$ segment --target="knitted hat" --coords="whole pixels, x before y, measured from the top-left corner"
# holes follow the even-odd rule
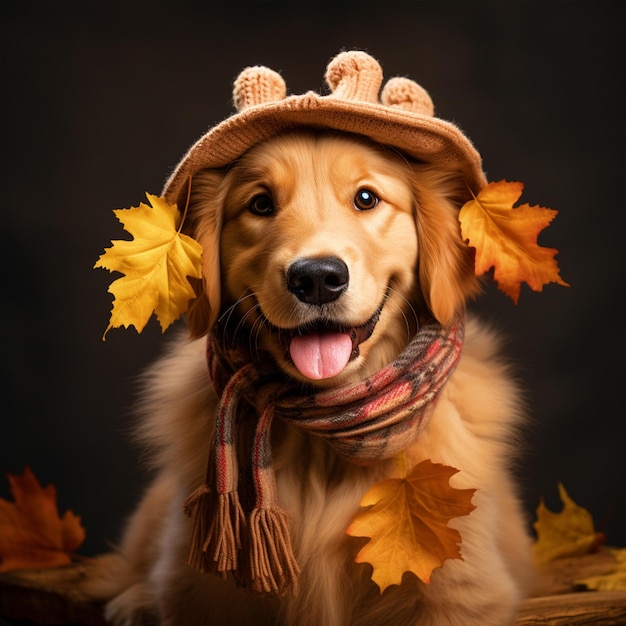
[[[473,193],[477,194],[487,181],[482,170],[481,158],[470,141],[457,126],[434,116],[434,108],[430,96],[420,85],[406,78],[398,77],[389,79],[378,98],[383,78],[381,67],[374,58],[362,51],[347,51],[337,55],[328,65],[325,78],[332,93],[325,96],[312,92],[287,97],[285,81],[277,72],[262,66],[247,67],[234,82],[233,98],[237,112],[210,130],[193,145],[178,165],[165,186],[163,194],[169,202],[175,202],[189,177],[201,169],[224,167],[242,155],[251,147],[284,131],[305,127],[333,129],[365,136],[376,142],[395,147],[411,157],[458,174]]]

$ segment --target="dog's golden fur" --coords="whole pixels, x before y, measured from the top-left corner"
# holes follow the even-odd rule
[[[217,399],[207,379],[204,335],[220,315],[234,332],[248,333],[253,347],[270,353],[287,375],[305,381],[276,340],[277,330],[313,323],[321,315],[345,326],[361,326],[384,304],[372,336],[361,344],[360,353],[337,375],[310,383],[325,387],[361,380],[392,361],[404,348],[417,327],[418,317],[428,310],[444,325],[478,290],[471,257],[459,234],[458,209],[465,190],[457,188],[454,177],[407,159],[391,149],[344,134],[302,130],[258,144],[228,169],[199,172],[194,178],[187,226],[204,248],[205,297],[198,298],[187,318],[195,339],[179,338],[146,377],[139,436],[152,452],[155,480],[129,523],[118,552],[100,559],[98,578],[89,583],[93,595],[108,599],[107,616],[116,625],[160,622],[171,626],[238,625],[346,626],[479,624],[483,626],[511,624],[532,578],[528,534],[512,475],[523,411],[518,392],[498,354],[498,342],[492,333],[469,319],[461,361],[445,387],[425,429],[404,453],[407,464],[429,459],[460,469],[450,482],[456,488],[476,488],[473,513],[449,523],[461,532],[463,560],[446,560],[427,586],[410,574],[382,594],[370,579],[370,566],[353,563],[358,544],[344,532],[370,485],[397,472],[393,461],[362,468],[343,460],[322,440],[280,422],[275,424],[274,464],[280,503],[289,513],[290,529],[301,573],[299,594],[276,598],[240,590],[232,581],[197,572],[186,565],[191,523],[183,513],[183,500],[203,481],[213,429]],[[317,306],[301,303],[286,287],[286,269],[298,258],[330,256],[342,259],[349,269],[349,286],[337,300]],[[354,206],[357,191],[365,189],[379,199],[374,208]]]

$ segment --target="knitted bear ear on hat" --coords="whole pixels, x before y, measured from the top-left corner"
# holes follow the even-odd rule
[[[378,103],[378,95],[383,77],[382,69],[377,61],[366,53],[357,51],[339,53],[328,65],[325,77],[327,84],[331,90],[333,97],[349,100]]]
[[[390,79],[385,86],[381,95],[381,100],[384,105],[401,109],[414,113],[434,117],[434,105],[430,96],[426,90],[418,84],[408,78],[396,77]]]
[[[253,66],[245,69],[240,73],[234,84],[233,93],[233,101],[237,111],[241,112],[251,107],[267,103],[283,100],[286,96],[286,85],[281,75],[274,71],[266,67],[260,66]]]

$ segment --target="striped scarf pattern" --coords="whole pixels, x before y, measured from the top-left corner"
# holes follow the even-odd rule
[[[209,459],[206,482],[195,490],[185,502],[185,512],[195,520],[188,563],[202,572],[233,573],[238,583],[256,591],[282,595],[290,590],[296,594],[299,571],[294,555],[287,524],[288,514],[279,506],[272,464],[271,423],[276,417],[322,438],[349,462],[365,465],[391,458],[414,441],[424,426],[441,390],[458,363],[464,337],[464,315],[459,314],[448,328],[444,328],[434,320],[422,325],[407,347],[392,363],[361,382],[302,395],[302,383],[288,383],[276,370],[268,367],[272,357],[250,360],[250,353],[239,345],[233,350],[225,349],[227,343],[218,331],[209,336],[207,354],[210,376],[219,396],[214,438]],[[254,430],[250,454],[251,478],[254,507],[247,516],[241,504],[239,490],[244,479],[238,472],[238,429],[244,427]],[[245,411],[255,413],[239,419]]]

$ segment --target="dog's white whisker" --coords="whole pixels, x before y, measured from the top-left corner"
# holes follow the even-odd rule
[[[395,296],[401,299],[412,316],[415,323],[415,328],[419,328],[419,319],[415,308],[408,298],[403,295],[400,291],[393,288],[390,285],[388,288],[389,292],[393,292]],[[404,308],[400,307],[400,313],[405,323],[406,337],[407,342],[411,338],[413,331],[410,323]]]
[[[239,332],[248,332],[244,329],[246,329],[247,321],[250,316],[254,315],[256,311],[260,309],[260,305],[257,303],[244,314],[239,320],[236,327],[233,331],[233,343],[235,343],[236,337]]]
[[[247,293],[249,294],[240,297],[230,306],[222,312],[217,321],[219,323],[221,323],[225,317],[227,318],[225,324],[227,326],[231,317],[234,313],[238,305],[245,301],[246,299],[250,298],[254,298],[254,293]]]

